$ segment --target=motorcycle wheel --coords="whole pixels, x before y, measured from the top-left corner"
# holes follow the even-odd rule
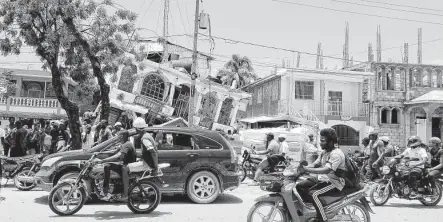
[[[86,193],[83,187],[78,187],[77,190],[73,191],[70,197],[69,196],[67,201],[65,196],[66,196],[72,188],[74,184],[67,182],[61,182],[54,187],[51,191],[49,195],[49,206],[52,211],[57,214],[61,216],[65,216],[72,215],[78,212],[84,205],[87,199]],[[62,206],[66,206],[66,210],[62,210],[57,207],[61,204]],[[76,206],[74,208],[70,209],[71,204]]]
[[[428,206],[435,206],[439,203],[442,198],[442,185],[438,182],[436,182],[435,185],[436,185],[436,189],[435,189],[434,193],[435,195],[432,196],[434,196],[438,195],[437,197],[432,199],[429,201],[428,201],[424,198],[423,198],[419,200],[423,205]],[[437,192],[437,194],[436,194],[435,193]]]
[[[27,167],[23,169],[18,173],[16,175],[14,178],[14,186],[18,189],[22,191],[27,191],[31,190],[36,187],[36,186],[35,182],[31,183],[27,182],[24,182],[20,181],[20,176],[25,177],[33,177],[35,176],[35,172],[31,171],[31,169]]]
[[[138,214],[145,214],[150,213],[156,209],[161,201],[161,194],[158,187],[154,182],[146,180],[142,180],[137,183],[133,183],[129,188],[128,193],[128,202],[127,206],[133,213]],[[140,205],[144,203],[149,203],[148,207],[145,209],[141,209]]]
[[[362,213],[362,218],[358,218],[358,221],[365,222],[370,222],[371,220],[370,215],[367,209],[359,202],[355,202],[347,205],[343,208],[339,214],[348,215],[352,215],[355,217],[359,216],[355,214],[358,211]],[[331,220],[334,221],[334,219]],[[352,221],[354,221],[353,219]]]
[[[281,222],[289,222],[287,212],[280,208],[275,208],[275,203],[273,202],[258,202],[253,205],[249,211],[247,218],[247,222],[265,221],[274,222],[278,221]],[[273,211],[271,210],[276,210],[275,216],[273,221],[269,221],[270,218],[264,217],[266,218],[261,217],[261,215],[268,215]],[[266,213],[259,214],[258,211],[262,208],[270,208],[271,211],[267,211]],[[276,217],[281,219],[279,220],[275,220]]]
[[[391,196],[391,192],[392,192],[387,185],[388,184],[377,184],[377,185],[375,188],[371,189],[370,194],[369,194],[371,202],[376,206],[381,206],[387,203],[387,202]],[[375,194],[380,195],[381,192],[383,195],[383,197],[378,202],[374,196]],[[385,193],[385,189],[389,189],[386,191]]]

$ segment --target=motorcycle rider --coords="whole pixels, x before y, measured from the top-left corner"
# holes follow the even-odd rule
[[[370,147],[370,154],[368,162],[366,169],[366,179],[370,181],[371,181],[376,178],[379,173],[379,169],[373,164],[379,159],[379,157],[383,154],[384,144],[378,137],[378,133],[376,132],[372,132],[369,134],[369,138],[371,141],[369,145]]]
[[[110,157],[106,158],[102,160],[97,159],[96,162],[99,163],[106,163],[104,167],[104,176],[103,191],[106,200],[110,200],[112,196],[109,192],[109,188],[110,170],[117,172],[121,176],[123,184],[123,194],[121,200],[126,202],[128,199],[129,177],[129,170],[126,164],[132,163],[136,161],[136,153],[135,149],[133,145],[129,140],[129,132],[125,130],[120,132],[118,136],[121,136],[121,143],[118,148],[116,153]]]
[[[341,191],[345,185],[345,180],[344,180],[346,168],[345,163],[345,154],[338,147],[338,139],[336,131],[331,128],[326,128],[321,130],[320,135],[320,145],[323,150],[318,159],[312,164],[304,167],[300,167],[300,174],[305,172],[319,175],[317,176],[311,176],[297,184],[296,188],[298,192],[302,197],[303,200],[311,200],[317,212],[318,221],[326,221],[327,218],[322,205],[319,199],[319,196],[323,196],[329,194]]]
[[[429,146],[430,150],[429,151],[431,155],[431,168],[427,169],[429,177],[431,178],[431,182],[433,186],[434,184],[434,178],[442,173],[443,173],[443,150],[441,146],[442,142],[438,137],[432,137],[429,141]]]
[[[274,134],[272,133],[268,133],[267,136],[267,149],[264,151],[255,151],[254,155],[255,154],[260,155],[267,155],[267,157],[261,161],[259,165],[255,174],[254,181],[255,182],[251,185],[258,185],[259,183],[259,178],[262,174],[263,170],[267,167],[276,165],[279,162],[285,159],[284,156],[278,155],[280,152],[280,147],[278,143],[274,138]]]
[[[142,117],[138,117],[134,120],[133,125],[133,127],[136,128],[137,134],[138,132],[138,137],[134,140],[134,144],[141,146],[143,159],[152,169],[151,175],[155,177],[156,176],[158,175],[158,161],[157,146],[155,141],[152,135],[144,130],[144,128],[148,127],[148,126],[145,121]]]
[[[423,172],[426,161],[427,163],[428,156],[425,149],[421,146],[422,144],[420,137],[416,136],[411,136],[408,140],[409,147],[401,154],[394,157],[393,161],[398,158],[404,158],[409,157],[407,158],[413,159],[418,158],[418,161],[410,161],[406,163],[406,166],[410,168],[411,170],[409,177],[409,182],[412,189],[410,196],[410,198],[417,198],[416,190],[417,192],[417,181],[421,179]]]
[[[384,145],[382,151],[382,153],[376,161],[374,162],[372,167],[378,169],[384,165],[385,159],[387,157],[393,157],[394,155],[394,149],[392,145],[388,143],[390,142],[390,141],[389,137],[385,136],[383,136],[379,138],[383,143]]]

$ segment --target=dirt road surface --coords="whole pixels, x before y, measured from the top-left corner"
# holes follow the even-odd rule
[[[61,217],[56,215],[49,209],[47,197],[48,193],[37,189],[27,192],[19,191],[10,183],[2,189],[0,195],[6,198],[5,200],[0,202],[0,222],[46,222],[50,221],[58,222],[83,221],[99,221],[103,220],[116,221],[130,220],[132,222],[140,221],[145,222],[196,222],[202,221],[223,222],[245,222],[248,211],[253,204],[255,198],[265,193],[257,187],[252,187],[242,184],[240,188],[222,195],[214,203],[207,205],[200,205],[191,203],[186,197],[165,197],[160,205],[153,213],[146,215],[137,215],[132,213],[125,204],[94,203],[86,205],[74,216],[66,217]],[[408,201],[391,199],[386,206],[380,207],[375,207],[371,205],[376,214],[371,215],[371,222],[416,222],[420,221],[433,222],[441,221],[441,212],[443,212],[443,204],[433,207],[427,207],[423,206],[417,201]]]

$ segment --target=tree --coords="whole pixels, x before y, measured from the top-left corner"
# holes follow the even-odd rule
[[[223,85],[233,86],[234,79],[236,81],[235,88],[240,88],[250,83],[258,77],[253,73],[254,69],[253,69],[251,60],[245,56],[241,57],[241,55],[233,54],[231,60],[226,63],[223,69],[220,70],[217,75],[221,80]]]
[[[68,92],[64,91],[65,78],[70,78],[78,83],[77,92],[85,88],[91,89],[90,81],[96,81],[99,87],[102,105],[101,118],[106,120],[109,116],[110,104],[109,97],[110,87],[104,78],[109,74],[115,74],[119,69],[120,65],[135,61],[127,57],[126,51],[135,52],[130,40],[138,38],[134,23],[137,15],[108,0],[98,2],[91,0],[13,0],[2,2],[0,6],[0,26],[3,39],[0,39],[0,51],[5,56],[11,54],[19,54],[23,44],[33,47],[44,64],[44,68],[50,70],[52,77],[52,82],[55,93],[58,100],[68,116],[73,142],[73,147],[77,148],[81,147],[80,125],[79,118],[79,107],[76,102],[68,98]],[[107,14],[112,10],[114,14]]]
[[[0,97],[6,98],[7,99],[11,96],[15,95],[16,91],[16,85],[13,81],[12,75],[12,71],[10,70],[3,70],[3,71],[0,75]]]

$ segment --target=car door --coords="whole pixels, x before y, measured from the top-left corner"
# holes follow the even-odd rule
[[[158,152],[159,164],[164,163],[171,164],[168,168],[163,169],[164,176],[163,180],[170,186],[166,189],[172,192],[182,192],[187,179],[187,170],[189,163],[195,162],[199,158],[198,147],[194,145],[192,141],[195,140],[192,134],[183,133],[179,132],[170,132],[164,131],[163,134],[164,135],[162,143],[158,144]]]

